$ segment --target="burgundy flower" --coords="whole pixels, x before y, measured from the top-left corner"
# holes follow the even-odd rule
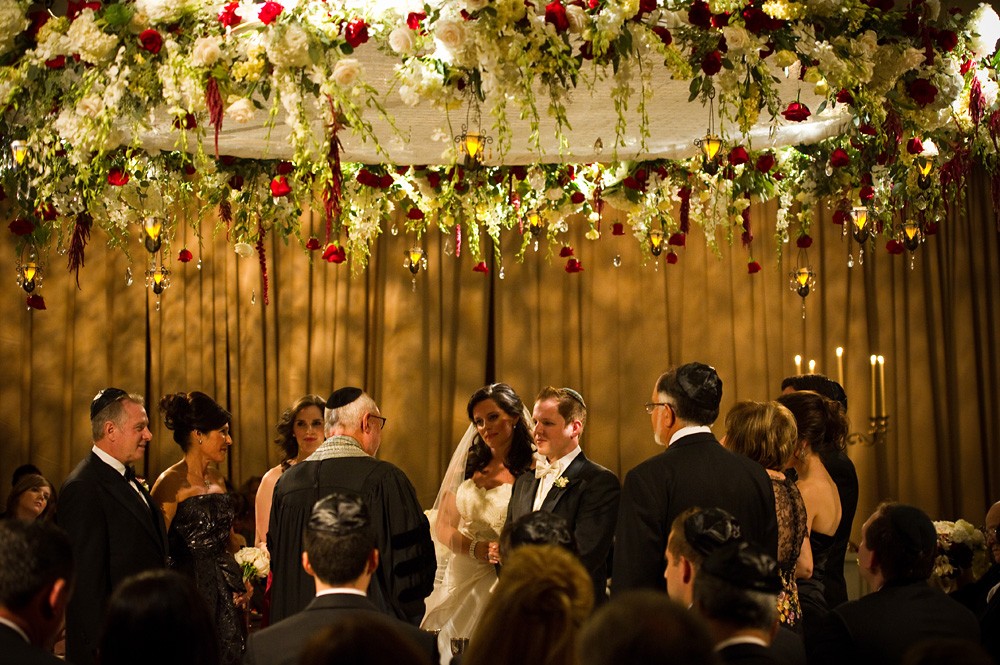
[[[569,258],[565,266],[565,271],[568,273],[575,273],[582,272],[583,270],[582,264],[575,258]]]
[[[836,168],[844,167],[850,165],[850,157],[846,150],[838,147],[831,152],[830,159],[830,165]]]
[[[864,185],[859,191],[859,198],[861,202],[866,202],[871,201],[874,197],[874,187],[871,185]]]
[[[511,174],[519,181],[523,181],[527,176],[527,170],[526,166],[522,165],[516,165],[511,168]]]
[[[668,241],[668,245],[673,246],[682,247],[686,247],[686,234],[681,232],[675,232],[669,236]]]
[[[938,226],[937,222],[933,221],[927,221],[924,226],[924,234],[929,236],[937,234],[938,230]]]
[[[158,54],[161,50],[163,41],[161,36],[155,29],[149,28],[139,34],[140,47],[154,54]]]
[[[237,174],[235,174],[227,181],[232,190],[241,191],[244,184],[244,176]]]
[[[46,310],[46,305],[44,299],[41,295],[37,294],[32,294],[27,297],[26,302],[27,306],[32,309],[41,310]]]
[[[23,236],[31,234],[34,229],[34,225],[30,220],[23,218],[15,218],[9,225],[9,229],[11,233],[17,236]]]
[[[917,137],[912,137],[907,143],[907,152],[912,155],[922,154],[923,150],[923,145],[921,139]]]
[[[197,127],[197,121],[195,115],[188,112],[183,118],[180,117],[174,118],[173,125],[175,129],[185,129],[189,130]]]
[[[870,136],[876,136],[877,132],[876,128],[872,125],[868,123],[865,123],[858,126],[858,132],[863,135]]]
[[[314,236],[308,239],[305,246],[308,251],[314,251],[320,249],[321,245],[319,239]]]
[[[44,64],[47,68],[52,69],[61,69],[65,67],[66,59],[65,55],[60,55],[53,58],[46,60]]]
[[[850,214],[847,210],[839,209],[834,212],[832,220],[834,224],[842,225],[849,221],[850,217]]]
[[[796,246],[801,249],[806,249],[810,247],[813,243],[813,239],[807,234],[802,234],[797,238],[796,242]]]
[[[282,5],[272,0],[268,0],[261,8],[258,14],[259,20],[266,25],[268,25],[274,21],[282,12],[284,8]]]
[[[36,215],[47,221],[52,221],[56,219],[58,215],[57,211],[51,203],[46,203],[35,209]]]
[[[378,186],[382,189],[387,189],[392,186],[394,181],[391,175],[387,173],[379,177],[379,184]]]
[[[435,171],[430,171],[427,175],[428,182],[432,188],[437,189],[440,187],[440,182],[441,176],[439,172]]]
[[[747,7],[743,12],[743,16],[746,29],[755,35],[760,35],[768,30],[771,20],[769,16],[761,9],[757,7]]]
[[[775,159],[774,154],[770,152],[765,153],[760,155],[756,161],[755,168],[762,173],[768,173],[773,167],[775,163]]]
[[[657,5],[657,0],[639,0],[639,9],[633,20],[640,20],[645,15],[650,13],[656,9]]]
[[[910,97],[921,107],[925,106],[934,102],[938,91],[937,87],[925,79],[917,78],[907,84],[907,91]]]
[[[836,96],[836,102],[844,104],[853,104],[854,100],[853,95],[846,89],[841,89]]]
[[[484,261],[481,261],[475,265],[473,269],[474,272],[488,273],[488,267]]]
[[[889,254],[895,255],[902,254],[904,251],[905,247],[901,241],[894,239],[890,239],[886,244],[886,249]]]
[[[407,25],[410,29],[415,31],[420,29],[420,25],[423,20],[426,19],[426,13],[422,12],[410,12],[407,17],[406,21]]]
[[[294,168],[291,162],[285,161],[283,160],[278,163],[276,167],[276,175],[283,175],[287,176],[293,172]]]
[[[113,186],[124,186],[130,181],[130,174],[125,170],[116,167],[110,170],[107,177],[107,182]]]
[[[754,238],[752,232],[748,229],[741,232],[741,242],[744,247],[748,247],[752,242]]]
[[[226,27],[234,27],[240,24],[242,19],[236,12],[240,2],[231,2],[224,6],[222,10],[218,15],[219,22]]]
[[[270,189],[272,197],[283,197],[287,195],[291,192],[291,188],[285,176],[277,176],[270,182]]]
[[[333,263],[343,263],[346,259],[346,251],[341,247],[332,243],[327,246],[322,256],[322,258],[328,262]]]
[[[954,31],[948,30],[941,30],[937,36],[937,43],[945,52],[952,52],[958,43],[958,36]]]
[[[363,19],[357,18],[348,23],[344,33],[345,39],[352,48],[356,48],[367,42],[369,38],[368,25]]]
[[[565,33],[569,28],[569,22],[565,8],[560,0],[554,0],[545,7],[545,19],[546,23],[551,23],[555,28],[558,33]]]
[[[732,148],[728,155],[728,162],[732,165],[739,165],[749,163],[749,156],[747,150],[742,146],[737,146]]]
[[[578,205],[582,203],[586,200],[586,196],[581,192],[577,191],[572,193],[570,197],[570,201],[574,204]]]
[[[411,207],[407,213],[407,218],[411,220],[420,220],[424,219],[425,215],[418,207]]]
[[[612,235],[617,236],[621,236],[625,235],[624,227],[623,223],[619,222],[615,222],[612,227]]]
[[[193,258],[193,254],[188,249],[184,248],[185,249],[181,249],[178,255],[178,261],[182,263],[190,262]]]
[[[797,101],[794,101],[789,104],[787,108],[780,113],[788,120],[794,122],[800,122],[805,120],[810,117],[811,113],[807,106]]]
[[[749,261],[747,267],[748,274],[753,274],[757,273],[761,271],[761,265],[756,261]]]
[[[659,37],[664,46],[669,46],[673,40],[672,35],[669,30],[665,27],[661,26],[656,26],[651,29]]]
[[[194,175],[197,171],[196,167],[192,164],[189,163],[184,165],[183,169],[185,174],[189,176]]]
[[[672,265],[678,263],[678,255],[672,251],[669,251],[666,256],[666,262]]]
[[[369,187],[378,188],[380,185],[380,180],[379,176],[373,173],[366,168],[361,168],[356,176],[356,180],[361,184]]]
[[[690,7],[688,14],[688,21],[693,25],[703,29],[709,29],[711,26],[712,14],[708,3],[703,0],[695,0]]]
[[[96,13],[102,8],[102,3],[97,1],[83,2],[79,2],[72,0],[67,3],[67,16],[72,22],[84,9],[90,9]]]
[[[712,76],[721,71],[722,65],[722,53],[717,49],[706,54],[703,58],[701,65],[703,71],[707,76]]]
[[[565,246],[561,248],[559,256],[562,258],[572,257],[574,255],[574,251],[572,247],[568,246]]]

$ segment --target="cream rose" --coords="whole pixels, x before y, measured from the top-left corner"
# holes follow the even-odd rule
[[[102,98],[96,95],[91,94],[83,98],[77,103],[76,112],[80,116],[93,118],[100,114],[104,109],[104,104]]]
[[[246,98],[240,98],[229,106],[226,110],[226,115],[235,122],[239,124],[246,124],[252,121],[255,115],[256,111],[251,101]]]
[[[268,42],[266,49],[269,60],[277,66],[290,68],[307,66],[311,61],[309,54],[309,44],[308,35],[302,27],[296,24],[291,24],[280,35]]]
[[[393,30],[389,36],[389,44],[394,52],[404,55],[408,55],[413,53],[416,47],[416,36],[412,30],[404,26],[400,26]]]
[[[216,37],[201,37],[195,40],[192,51],[192,59],[198,66],[210,67],[216,63],[221,56],[220,40]]]
[[[345,87],[352,87],[362,71],[359,61],[353,58],[345,58],[338,61],[334,67],[332,74],[333,80],[338,86]]]
[[[466,38],[463,24],[457,21],[449,20],[442,20],[437,23],[434,28],[434,35],[437,41],[446,48],[452,51],[460,49],[464,43]]]
[[[566,14],[569,25],[569,32],[573,34],[580,34],[586,29],[588,22],[587,14],[580,6],[574,5],[568,5],[566,8]]]

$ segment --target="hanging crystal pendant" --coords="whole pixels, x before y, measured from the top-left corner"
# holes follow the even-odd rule
[[[126,268],[125,279],[125,284],[127,287],[132,286],[133,282],[134,282],[131,268],[130,266]]]

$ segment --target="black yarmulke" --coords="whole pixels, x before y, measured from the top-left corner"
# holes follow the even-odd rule
[[[783,589],[775,559],[756,544],[743,541],[728,544],[715,550],[707,556],[700,571],[740,589],[777,594]]]
[[[713,367],[699,362],[694,362],[683,365],[677,369],[676,374],[677,381],[684,394],[698,406],[707,410],[713,410],[718,409],[722,395],[722,381]]]
[[[370,523],[369,513],[360,495],[346,492],[334,492],[314,504],[307,526],[309,530],[326,532],[338,535],[346,535],[368,527]]]
[[[718,508],[702,509],[684,520],[684,536],[690,546],[704,557],[724,545],[741,540],[741,528],[736,518],[726,511]]]
[[[92,421],[102,411],[111,404],[123,398],[129,396],[127,392],[119,388],[113,387],[108,387],[98,392],[93,399],[90,408],[90,416]]]
[[[360,397],[363,393],[362,389],[354,387],[344,387],[333,392],[329,397],[325,406],[329,409],[335,409],[350,404]]]

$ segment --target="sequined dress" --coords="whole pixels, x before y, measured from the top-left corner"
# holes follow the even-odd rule
[[[226,494],[213,493],[189,497],[179,503],[168,534],[171,555],[174,561],[174,568],[193,579],[215,621],[222,665],[236,665],[241,661],[246,639],[244,618],[233,602],[233,593],[241,593],[245,591],[240,568],[228,549],[231,528],[235,513],[235,508],[231,497]]]

